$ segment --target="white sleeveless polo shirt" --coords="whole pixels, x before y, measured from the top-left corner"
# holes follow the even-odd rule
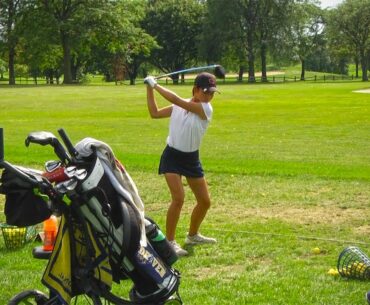
[[[176,105],[173,105],[172,113],[170,118],[169,135],[167,138],[167,144],[171,147],[183,152],[193,152],[199,150],[200,145],[203,137],[212,118],[213,109],[211,103],[201,103],[205,114],[207,118],[206,120],[201,119],[197,114],[188,111]]]

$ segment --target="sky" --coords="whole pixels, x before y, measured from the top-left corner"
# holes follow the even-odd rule
[[[324,8],[330,7],[334,7],[343,2],[345,0],[321,0],[321,7]]]

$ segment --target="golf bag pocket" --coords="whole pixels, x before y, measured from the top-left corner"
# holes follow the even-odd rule
[[[178,259],[178,257],[175,251],[172,246],[167,239],[158,226],[152,219],[146,217],[146,223],[145,227],[147,239],[148,241],[160,257],[168,266],[172,266]]]
[[[5,207],[4,211],[7,224],[21,227],[34,225],[42,222],[50,217],[52,213],[46,200],[40,195],[35,193],[36,191],[33,186],[21,179],[13,173],[6,170],[4,170],[1,177],[0,193],[5,194]]]
[[[153,248],[149,242],[145,246],[141,245],[138,251],[135,256],[135,260],[136,264],[140,270],[142,270],[160,286],[163,287],[167,285],[171,286],[171,281],[173,281],[172,285],[176,285],[176,280],[173,276],[172,270],[166,266],[162,260]]]

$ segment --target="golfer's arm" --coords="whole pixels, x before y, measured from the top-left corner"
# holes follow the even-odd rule
[[[172,105],[170,106],[159,109],[156,102],[154,95],[153,89],[149,86],[147,86],[147,105],[149,113],[152,119],[153,118],[161,118],[168,117],[171,115],[172,109]]]
[[[186,101],[188,100],[183,99],[173,92],[165,88],[158,84],[153,88],[161,95],[170,102],[186,110],[194,113],[199,115],[202,119],[206,119],[206,116],[203,109],[202,105],[200,103],[190,102]]]

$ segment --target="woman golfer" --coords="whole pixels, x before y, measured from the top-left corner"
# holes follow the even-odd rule
[[[190,245],[194,245],[208,243],[216,243],[216,239],[204,236],[199,233],[200,226],[211,204],[207,185],[199,158],[199,148],[202,140],[212,116],[213,109],[210,103],[216,90],[216,79],[212,74],[203,72],[199,74],[195,79],[192,98],[188,99],[181,98],[178,95],[158,84],[155,79],[151,76],[146,77],[143,82],[147,84],[147,104],[149,112],[152,118],[163,118],[170,117],[169,134],[167,140],[167,144],[161,156],[159,168],[159,174],[164,174],[169,189],[171,194],[171,203],[167,211],[166,224],[166,234],[167,238],[171,243],[179,256],[184,256],[188,254],[175,240],[176,230],[184,200],[185,195],[182,180],[182,176],[186,177],[187,182],[195,196],[197,202],[192,212],[189,230],[185,240],[185,244]],[[172,104],[163,108],[158,108],[153,91],[155,90]]]

